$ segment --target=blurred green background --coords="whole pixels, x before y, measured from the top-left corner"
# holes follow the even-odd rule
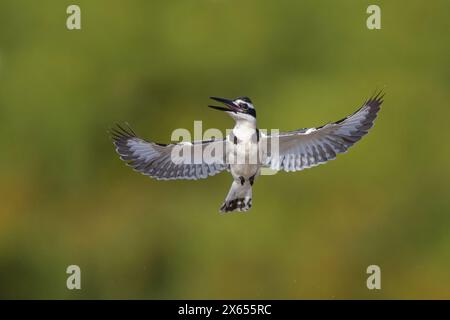
[[[0,298],[110,299],[123,298],[143,299],[254,298],[294,299],[303,298],[450,298],[450,147],[447,139],[450,134],[449,1],[255,1],[206,0],[184,1],[45,1],[0,1],[0,132],[2,139],[0,166]],[[219,215],[219,208],[231,185],[231,176],[223,174],[199,181],[155,181],[131,171],[118,158],[106,131],[115,123],[128,121],[142,137],[167,143],[174,128],[193,128],[193,120],[203,120],[203,128],[231,128],[232,119],[207,108],[208,96],[250,96],[257,107],[259,127],[287,130],[320,125],[338,119],[354,111],[377,88],[384,88],[387,94],[379,118],[370,134],[339,159],[310,170],[260,178],[254,188],[253,209],[247,214]],[[366,287],[366,267],[374,263],[382,267],[382,291],[369,291]],[[66,287],[66,266],[78,264],[82,271],[82,291],[69,291]],[[66,30],[66,7],[72,3],[81,6],[82,30]],[[367,5],[378,4],[382,10],[382,30],[374,31],[366,29]]]

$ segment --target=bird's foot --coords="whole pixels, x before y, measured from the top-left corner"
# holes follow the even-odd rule
[[[252,206],[252,200],[249,196],[244,198],[239,198],[233,199],[229,201],[225,201],[222,205],[220,209],[220,211],[224,213],[231,212],[235,211],[244,212],[248,211]]]

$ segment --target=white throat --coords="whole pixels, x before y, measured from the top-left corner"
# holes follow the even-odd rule
[[[242,120],[237,120],[235,125],[233,129],[233,134],[241,140],[244,141],[250,140],[255,133],[256,129],[256,120],[254,121]]]
[[[235,127],[243,127],[256,128],[256,118],[248,114],[229,112],[228,113],[235,121],[236,122]]]
[[[255,130],[256,128],[256,119],[255,119],[252,121],[250,121],[246,119],[237,119],[234,128],[238,130],[243,130],[250,129]]]
[[[228,113],[235,121],[235,125],[233,129],[233,133],[238,137],[241,139],[245,139],[252,136],[254,133],[256,129],[256,118],[248,114],[247,114],[228,112]]]

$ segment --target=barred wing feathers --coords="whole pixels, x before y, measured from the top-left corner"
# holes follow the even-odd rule
[[[200,161],[194,161],[194,155],[199,153],[204,154],[205,148],[221,150],[225,150],[225,140],[216,140],[192,142],[185,142],[173,144],[161,144],[145,140],[137,136],[135,132],[129,127],[118,126],[110,131],[117,152],[122,160],[137,171],[143,174],[159,180],[164,180],[187,179],[192,180],[203,179],[219,173],[227,168],[223,157],[215,156],[213,151],[210,158],[201,156]],[[191,155],[188,160],[187,156],[184,161],[179,159],[175,160],[172,156],[174,151],[186,152]],[[173,150],[177,148],[180,150]]]
[[[351,115],[336,122],[327,124],[320,127],[293,131],[281,133],[276,136],[265,136],[266,141],[263,141],[268,148],[265,165],[273,170],[296,171],[312,167],[326,162],[335,159],[337,154],[344,153],[353,145],[363,137],[373,125],[383,100],[383,94],[380,92],[366,101],[361,108]],[[279,139],[279,152],[276,154],[270,150],[272,139]]]

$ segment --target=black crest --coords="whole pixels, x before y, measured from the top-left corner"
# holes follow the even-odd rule
[[[235,100],[239,99],[248,103],[252,103],[252,102],[249,97],[243,96],[244,97],[239,97]]]

